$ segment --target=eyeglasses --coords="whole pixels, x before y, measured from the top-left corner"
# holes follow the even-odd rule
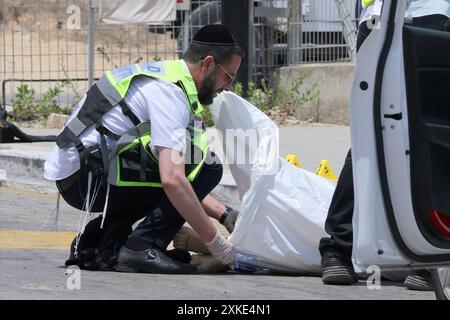
[[[222,65],[216,62],[216,66],[217,64],[227,76],[230,79],[225,83],[224,87],[225,87],[232,83],[236,80],[237,75],[233,75],[228,72]]]

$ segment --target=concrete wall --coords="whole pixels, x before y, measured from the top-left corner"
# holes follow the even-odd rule
[[[310,88],[313,83],[317,82],[320,93],[318,97],[312,101],[296,108],[295,113],[296,118],[305,121],[327,123],[334,124],[349,125],[349,97],[353,79],[355,68],[354,64],[348,63],[340,63],[338,64],[322,64],[296,65],[280,68],[277,73],[280,85],[287,90],[291,87],[294,81],[298,78],[302,71],[306,70],[309,74],[301,88],[306,90]]]

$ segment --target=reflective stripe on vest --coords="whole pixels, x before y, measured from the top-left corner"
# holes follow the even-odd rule
[[[105,75],[109,82],[120,96],[123,100],[127,92],[134,77],[142,75],[160,79],[180,85],[187,97],[191,113],[200,115],[203,109],[198,100],[195,84],[190,74],[186,70],[181,60],[177,60],[173,61],[166,61],[138,64],[121,67],[111,71],[107,71]]]
[[[365,8],[374,3],[375,0],[362,0],[362,7]]]

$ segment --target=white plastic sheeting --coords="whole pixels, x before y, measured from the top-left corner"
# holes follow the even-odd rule
[[[328,209],[335,187],[334,183],[305,170],[296,167],[278,156],[279,142],[278,127],[262,112],[242,98],[230,92],[224,92],[215,99],[210,109],[217,128],[222,135],[226,161],[230,168],[242,198],[240,213],[234,232],[230,235],[230,239],[240,253],[249,258],[246,262],[258,267],[267,268],[274,271],[314,274],[320,274],[320,254],[318,248],[320,239],[325,236],[324,225]],[[243,153],[250,156],[242,157]]]
[[[140,23],[151,24],[161,22],[169,22],[176,19],[176,1],[158,0],[99,0],[99,13],[100,21],[105,24],[117,24]]]

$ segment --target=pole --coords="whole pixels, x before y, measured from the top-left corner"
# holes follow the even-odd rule
[[[302,51],[301,49],[303,40],[302,39],[302,0],[290,0],[288,8],[289,9],[288,24],[288,46],[287,59],[289,65],[302,63]]]
[[[94,17],[94,10],[93,1],[95,0],[89,0],[89,4],[88,25],[88,89],[93,85],[94,71],[94,22],[95,24]]]
[[[247,71],[247,80],[249,81],[253,81],[257,80],[253,78],[254,72],[254,66],[255,56],[255,38],[254,15],[254,3],[253,1],[249,1],[248,16],[248,43],[247,52],[245,52],[247,56],[247,62],[248,60],[247,66],[248,70]]]
[[[245,93],[249,79],[249,24],[250,26],[249,19],[250,19],[249,12],[251,5],[252,7],[251,1],[233,0],[222,0],[221,5],[221,16],[222,25],[226,26],[230,30],[239,46],[244,50],[245,54],[237,75],[237,81],[243,84],[244,88]]]

